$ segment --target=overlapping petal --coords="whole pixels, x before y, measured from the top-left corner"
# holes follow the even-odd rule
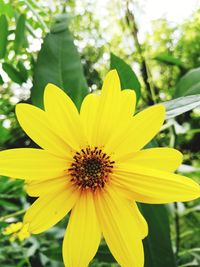
[[[155,105],[135,115],[125,129],[111,139],[109,141],[106,145],[106,149],[111,152],[114,151],[115,153],[115,159],[123,160],[128,154],[129,158],[131,153],[139,151],[142,148],[157,134],[161,127],[164,121],[165,115],[165,110],[164,106],[160,105]]]
[[[124,117],[130,118],[131,117],[134,115],[136,104],[136,95],[134,90],[128,89],[126,89],[121,91],[121,110],[120,114]]]
[[[185,201],[192,200],[200,196],[200,186],[195,182],[193,180],[183,176],[164,171],[148,168],[144,166],[135,165],[127,163],[121,163],[115,171],[113,178],[113,183],[133,193],[133,199],[139,202],[150,203],[165,203],[177,201]]]
[[[83,192],[80,197],[78,201],[72,211],[64,239],[63,246],[63,255],[65,266],[70,267],[79,266],[83,267],[87,267],[89,263],[92,259],[96,253],[100,242],[101,234],[99,225],[94,204],[93,194],[90,192]]]
[[[73,184],[70,183],[70,177],[69,177],[66,175],[64,175],[64,176],[51,179],[44,180],[40,180],[26,181],[25,188],[26,192],[31,196],[37,197],[42,195],[46,195],[55,191],[64,190]]]
[[[118,196],[116,192],[110,189],[109,192],[102,192],[96,195],[95,199],[95,203],[97,212],[101,227],[102,232],[111,252],[121,266],[128,267],[142,267],[144,262],[143,248],[141,238],[141,231],[134,217],[133,210],[130,209],[130,204]]]
[[[131,159],[127,160],[126,162],[130,164],[134,164],[143,166],[155,169],[173,172],[174,171],[179,167],[182,161],[183,156],[182,155],[178,150],[171,148],[153,148],[149,149],[145,149],[140,151],[136,153],[131,156]]]
[[[94,128],[97,122],[96,123],[97,115],[97,111],[99,106],[100,96],[99,96],[95,94],[89,94],[89,95],[85,97],[81,106],[80,114],[81,118],[88,141],[89,145],[93,145],[95,140],[94,141],[94,136],[93,134]]]
[[[95,126],[93,130],[93,138],[94,142],[93,145],[96,146],[104,146],[109,138],[111,137],[113,129],[117,123],[119,111],[120,109],[120,98],[121,94],[120,87],[120,81],[117,73],[114,69],[107,74],[107,75],[104,81],[103,86],[101,92],[98,108],[96,116],[96,121]]]
[[[0,171],[1,175],[10,176],[14,178],[27,179],[27,180],[44,179],[49,179],[62,176],[66,173],[65,172],[69,165],[69,161],[57,157],[51,154],[46,151],[40,149],[22,148],[17,149],[13,149],[2,151],[0,154]]]
[[[69,158],[71,156],[70,149],[69,145],[60,138],[53,128],[48,118],[46,113],[42,110],[34,106],[27,104],[18,104],[16,107],[16,112],[17,118],[21,126],[30,138],[37,144],[42,148],[46,150],[55,155],[57,155],[64,158],[68,157]]]
[[[38,234],[48,229],[60,221],[72,208],[75,204],[80,194],[76,190],[75,192],[73,187],[69,187],[65,189],[57,191],[56,190],[52,193],[45,195],[43,195],[37,199],[27,211],[24,217],[24,222],[28,224],[29,228],[28,227],[29,232],[34,234]]]
[[[44,102],[45,110],[54,130],[58,135],[63,140],[72,148],[75,150],[79,150],[86,145],[86,137],[84,134],[83,128],[78,111],[72,100],[70,98],[65,92],[56,86],[52,84],[48,84],[45,89],[44,96]]]
[[[133,90],[126,89],[120,92],[120,99],[119,96],[115,100],[112,96],[112,104],[109,104],[109,113],[112,109],[116,111],[114,111],[114,116],[113,114],[111,118],[108,113],[103,119],[102,121],[105,132],[108,126],[108,131],[111,130],[110,126],[114,127],[105,140],[105,141],[111,137],[111,133],[113,137],[118,131],[126,127],[133,115],[135,110],[136,100],[136,96]],[[95,142],[97,141],[96,136],[94,132],[96,126],[96,135],[98,131],[98,129],[101,130],[98,125],[99,119],[103,115],[98,114],[102,112],[102,108],[100,106],[101,98],[105,99],[105,95],[102,93],[100,96],[95,94],[90,94],[86,96],[82,104],[80,114],[85,130],[90,145],[94,146]],[[114,71],[109,79],[116,79],[116,85],[114,82],[112,87],[108,89],[116,91],[119,93],[118,90],[119,82],[115,72]],[[119,129],[118,125],[119,121],[119,117],[121,118],[120,123],[121,127]],[[103,100],[107,102],[110,100]],[[103,88],[106,86],[105,84]],[[110,98],[111,100],[111,95]],[[115,104],[115,109],[114,107]]]

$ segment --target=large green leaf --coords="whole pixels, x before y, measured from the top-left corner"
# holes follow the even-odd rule
[[[168,216],[167,210],[165,206],[161,205],[139,204],[140,209],[146,219],[148,223],[149,229],[149,233],[147,237],[143,240],[145,255],[145,263],[144,267],[176,267],[175,258],[172,249],[170,237],[170,232]]]
[[[17,21],[17,24],[15,32],[14,49],[16,53],[18,53],[23,45],[25,40],[25,17],[22,13],[22,15],[20,15]]]
[[[195,68],[186,73],[179,81],[177,84],[174,96],[175,98],[183,96],[191,95],[200,94],[200,68]]]
[[[68,28],[67,23],[63,23],[63,17],[51,30],[51,31],[46,37],[39,53],[36,65],[34,71],[33,87],[31,92],[31,96],[32,102],[35,106],[43,107],[43,95],[44,89],[47,83],[52,83],[58,86],[66,92],[71,98],[79,108],[84,96],[88,93],[88,89],[86,81],[84,76],[79,54],[75,46],[73,41],[73,37]]]
[[[7,44],[8,40],[7,41],[8,33],[8,23],[5,15],[1,15],[0,20],[0,58],[4,58],[6,51]]]
[[[155,60],[159,61],[168,65],[173,65],[181,67],[184,67],[184,65],[181,61],[181,60],[168,53],[159,53],[161,54],[157,54],[154,58]]]
[[[141,93],[141,86],[136,75],[130,66],[120,58],[112,53],[111,54],[111,61],[110,65],[111,69],[116,69],[118,72],[120,78],[121,84],[122,89],[133,89],[135,92],[137,97],[137,101],[139,100]]]
[[[200,106],[200,94],[196,95],[194,95],[182,97],[162,103],[166,108],[166,119],[170,119],[175,117],[188,111]]]

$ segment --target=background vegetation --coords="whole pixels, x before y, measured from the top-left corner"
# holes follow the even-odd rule
[[[200,32],[200,9],[181,25],[175,25],[164,19],[152,22],[153,34],[146,34],[142,43],[139,39],[139,31],[134,11],[138,4],[133,4],[128,1],[110,1],[103,16],[94,16],[94,11],[96,7],[95,1],[56,1],[14,0],[10,1],[0,0],[0,145],[1,149],[17,147],[32,147],[36,146],[19,127],[14,113],[16,102],[27,102],[42,107],[43,103],[42,97],[44,86],[49,82],[55,83],[68,93],[78,107],[88,91],[94,91],[101,88],[102,78],[110,68],[116,68],[119,72],[123,89],[130,88],[136,91],[138,102],[138,111],[152,104],[164,102],[167,108],[167,120],[161,132],[149,146],[161,146],[176,147],[184,153],[184,162],[178,171],[200,182],[200,108]],[[200,266],[200,201],[196,200],[188,203],[178,203],[167,205],[139,205],[148,222],[151,233],[144,241],[145,251],[145,267],[169,267]],[[67,217],[56,226],[45,233],[38,235],[34,235],[22,242],[18,240],[11,241],[9,236],[3,234],[4,229],[13,222],[22,221],[25,209],[36,199],[26,196],[23,182],[0,176],[0,266],[5,267],[39,266],[63,267],[61,252],[62,239],[67,222]],[[103,241],[91,266],[118,266]]]

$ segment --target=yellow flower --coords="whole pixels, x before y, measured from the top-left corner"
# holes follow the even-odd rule
[[[164,203],[176,201],[188,201],[200,196],[200,187],[191,179],[172,173],[180,165],[182,158],[181,152],[170,148],[156,148],[140,150],[158,133],[165,118],[165,108],[161,105],[153,106],[133,116],[136,101],[134,92],[130,90],[121,91],[119,79],[116,71],[111,71],[107,75],[100,95],[89,94],[84,100],[81,107],[80,114],[71,100],[62,90],[51,84],[47,85],[44,95],[44,103],[45,111],[28,104],[17,104],[16,113],[20,124],[26,132],[42,149],[32,149],[28,148],[14,149],[0,152],[0,174],[27,180],[26,191],[32,196],[39,197],[28,210],[24,219],[25,223],[29,224],[29,232],[36,234],[43,232],[57,223],[72,209],[63,244],[63,255],[65,266],[70,267],[86,267],[95,255],[102,235],[105,239],[112,253],[120,265],[126,267],[142,267],[144,263],[142,240],[147,234],[148,228],[145,220],[137,208],[136,201],[146,203]]]
[[[6,227],[3,232],[4,235],[11,235],[11,237],[9,238],[11,242],[15,241],[16,239],[20,239],[18,240],[22,241],[26,239],[30,236],[30,232],[28,230],[28,224],[25,224],[21,222],[16,222],[18,223],[13,223]]]

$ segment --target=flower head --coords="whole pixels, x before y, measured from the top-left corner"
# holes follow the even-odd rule
[[[132,267],[142,267],[144,262],[142,240],[147,234],[148,230],[147,223],[137,208],[136,201],[146,203],[164,203],[176,201],[185,201],[197,198],[200,194],[200,186],[190,179],[173,173],[180,164],[182,159],[181,153],[174,149],[168,148],[162,148],[142,149],[146,144],[157,134],[163,123],[165,116],[165,109],[161,104],[151,107],[133,116],[135,108],[136,99],[134,91],[130,90],[121,91],[119,78],[116,71],[110,71],[106,77],[100,95],[89,94],[84,100],[79,113],[71,100],[62,90],[51,84],[47,85],[44,95],[44,111],[28,104],[17,104],[16,111],[19,122],[28,135],[42,148],[34,149],[27,148],[7,150],[0,153],[0,174],[26,180],[26,189],[29,195],[39,197],[26,212],[24,220],[29,226],[28,231],[36,234],[46,230],[54,225],[59,221],[72,209],[63,244],[63,255],[65,266],[70,267],[79,266],[83,267],[87,266],[94,256],[98,248],[102,236],[104,237],[112,253],[121,266]]]

